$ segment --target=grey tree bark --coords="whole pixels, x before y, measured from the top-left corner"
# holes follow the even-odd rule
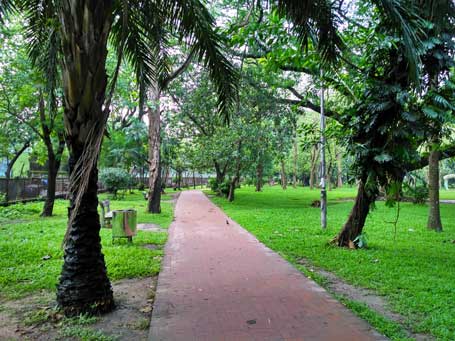
[[[149,152],[149,185],[148,208],[148,213],[161,213],[161,208],[160,204],[161,200],[161,190],[160,145],[161,131],[160,124],[161,126],[160,113],[160,105],[161,91],[158,82],[150,89],[151,98],[153,103],[153,107],[148,107],[147,111],[149,122],[148,138]]]
[[[439,185],[440,181],[439,176],[439,166],[440,152],[434,149],[430,153],[429,157],[428,170],[428,177],[429,199],[429,211],[428,215],[427,228],[440,232],[443,230],[440,213],[439,196]]]

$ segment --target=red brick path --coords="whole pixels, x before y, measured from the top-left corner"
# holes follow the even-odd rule
[[[169,241],[166,246],[162,270],[160,274],[150,330],[150,340],[182,341],[201,340],[213,341],[222,340],[230,341],[251,340],[370,340],[386,339],[377,333],[366,323],[358,318],[331,297],[326,291],[304,276],[286,261],[262,244],[254,237],[230,219],[199,191],[186,191],[181,194],[176,206],[176,218],[170,229]]]

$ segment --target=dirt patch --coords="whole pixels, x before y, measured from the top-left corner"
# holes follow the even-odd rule
[[[366,305],[371,309],[391,320],[403,326],[409,337],[419,341],[430,340],[435,340],[432,336],[425,334],[420,334],[414,333],[406,328],[406,317],[392,311],[387,301],[381,296],[377,295],[374,291],[349,284],[345,282],[332,273],[320,268],[315,267],[307,259],[301,259],[297,261],[297,263],[303,265],[308,271],[313,272],[325,279],[324,287],[330,292],[344,297],[350,300],[360,302]]]
[[[179,197],[181,192],[177,192],[173,193],[164,193],[167,195],[171,196],[171,199],[165,199],[161,201],[163,202],[171,203],[175,206],[176,203],[178,198]]]
[[[168,230],[166,229],[161,228],[160,225],[149,223],[143,223],[141,224],[137,224],[137,229],[149,232],[168,232]]]
[[[157,281],[157,277],[152,278],[126,279],[113,283],[114,294],[116,303],[116,308],[113,312],[94,318],[65,319],[55,308],[55,297],[53,293],[45,292],[33,295],[20,300],[3,302],[0,306],[0,339],[13,340],[75,340],[86,339],[117,340],[147,340]]]

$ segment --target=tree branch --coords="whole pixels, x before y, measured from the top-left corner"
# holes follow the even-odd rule
[[[191,49],[191,50],[183,64],[178,68],[171,74],[166,78],[161,81],[161,85],[160,86],[162,90],[165,90],[173,80],[179,76],[187,69],[191,62],[193,58],[195,53],[195,49]]]

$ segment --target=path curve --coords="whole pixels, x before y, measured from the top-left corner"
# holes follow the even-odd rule
[[[186,191],[181,193],[175,208],[175,220],[171,225],[162,268],[159,277],[149,336],[150,340],[180,341],[201,340],[215,341],[268,340],[384,340],[385,338],[373,330],[365,321],[361,320],[334,299],[322,288],[305,276],[277,254],[263,245],[253,236],[229,218],[200,191]]]

